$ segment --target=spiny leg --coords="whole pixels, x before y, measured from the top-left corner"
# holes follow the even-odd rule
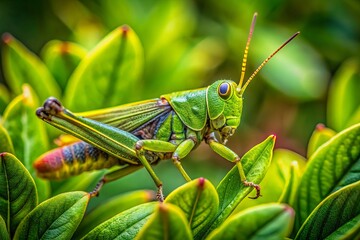
[[[234,152],[233,151],[222,144],[216,141],[214,136],[210,136],[206,141],[213,150],[221,156],[227,160],[235,163],[239,171],[240,179],[245,186],[249,187],[253,187],[256,191],[256,196],[248,198],[255,199],[256,199],[261,196],[260,191],[260,187],[259,185],[252,182],[248,182],[246,179],[246,176],[242,165],[239,156]]]
[[[105,178],[103,176],[96,185],[94,189],[90,192],[89,193],[90,197],[98,197],[99,195],[99,193],[103,186],[106,182]]]
[[[89,193],[91,197],[96,197],[98,196],[101,189],[105,183],[111,182],[121,178],[130,174],[133,172],[134,172],[143,167],[143,166],[139,164],[140,165],[130,165],[120,166],[117,168],[105,174],[99,181],[96,185],[94,189]]]
[[[246,179],[246,176],[243,169],[240,158],[238,156],[234,161],[239,171],[241,181],[242,181],[245,186],[249,187],[253,187],[256,191],[256,195],[254,197],[250,197],[248,198],[255,199],[256,199],[261,196],[260,190],[261,192],[261,190],[259,185],[252,182],[248,182]]]

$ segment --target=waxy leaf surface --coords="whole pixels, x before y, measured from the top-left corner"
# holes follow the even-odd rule
[[[307,157],[310,158],[313,153],[323,144],[336,135],[336,132],[333,130],[326,127],[322,124],[318,124],[315,129],[310,138],[308,145]]]
[[[50,96],[60,97],[60,90],[58,85],[45,65],[36,55],[31,52],[22,44],[12,36],[9,33],[2,36],[4,44],[2,57],[5,79],[12,91],[16,94],[20,94],[22,91],[22,85],[27,83],[33,87],[40,100],[43,101]]]
[[[207,233],[216,228],[231,214],[238,205],[254,188],[246,187],[240,179],[238,168],[235,165],[224,178],[217,187],[217,191],[219,195],[219,201],[220,203],[218,212],[208,228]],[[261,182],[265,175],[268,168],[269,168],[272,157],[273,149],[275,142],[275,136],[271,135],[261,143],[255,146],[242,157],[241,162],[244,169],[247,181],[253,182],[257,184]],[[202,231],[199,235],[204,235]]]
[[[302,224],[308,216],[318,204],[330,194],[347,185],[360,180],[360,124],[357,124],[343,131],[336,135],[318,149],[310,158],[306,169],[301,180],[298,188],[297,195],[294,206],[296,213],[295,229],[299,229]]]
[[[292,208],[284,204],[265,204],[254,207],[238,213],[228,219],[206,239],[208,240],[225,239],[229,240],[232,239],[236,240],[261,239],[271,239],[275,240],[280,239],[284,239],[290,232],[293,224],[294,212]]]
[[[22,220],[15,234],[15,239],[70,239],[81,221],[85,212],[90,197],[88,193],[78,191],[80,192],[70,192],[58,195],[45,201],[40,204],[29,214],[24,218]]]
[[[65,95],[65,106],[73,111],[83,111],[97,109],[118,105],[122,103],[130,102],[141,97],[136,94],[141,86],[139,81],[142,73],[143,63],[143,56],[142,47],[138,38],[133,30],[127,26],[122,26],[109,33],[94,49],[85,56],[70,78]]]
[[[165,200],[165,203],[170,203],[175,205],[179,207],[184,213],[194,235],[195,235],[209,223],[218,211],[219,199],[215,188],[207,179],[199,178],[187,183],[173,191]]]
[[[359,61],[353,59],[345,62],[339,69],[332,80],[332,83],[330,87],[327,108],[328,106],[327,113],[329,126],[337,131],[340,131],[352,125],[360,122],[360,100],[359,96],[360,86],[360,73],[359,69],[360,65]]]
[[[10,103],[5,111],[2,124],[6,128],[14,146],[14,153],[29,171],[34,178],[35,177],[35,171],[32,165],[36,158],[46,151],[48,148],[48,139],[44,123],[37,118],[35,112],[39,104],[36,96],[29,85],[25,84],[23,87],[23,93],[17,97]],[[43,179],[35,178],[35,180],[38,191],[40,201],[44,200],[50,195],[49,183]]]
[[[123,212],[123,211],[144,203],[154,200],[155,196],[154,192],[148,191],[135,191],[137,192],[132,192],[124,194],[114,197],[108,201],[104,202],[86,215],[80,225],[75,235],[78,237],[84,236],[85,234],[89,232],[93,229],[98,225],[114,216],[119,213]]]
[[[123,212],[104,222],[88,233],[83,239],[87,239],[91,240],[96,239],[126,239],[130,240],[134,239],[140,230],[148,220],[155,210],[158,203],[156,202],[152,202],[139,205]]]
[[[7,231],[6,223],[5,222],[1,215],[0,216],[0,239],[5,240],[9,240],[10,238],[10,236],[8,232]]]
[[[4,84],[0,83],[0,114],[2,114],[4,110],[10,101],[10,93],[8,89]]]
[[[0,125],[0,153],[3,152],[8,152],[14,154],[14,148],[10,137],[7,131],[4,127]]]
[[[170,204],[159,203],[154,213],[149,220],[141,230],[135,239],[139,240],[141,239],[150,240],[154,239],[165,240],[169,239],[176,240],[191,240],[192,238],[191,231],[189,227],[188,223],[184,214],[177,206]]]
[[[273,151],[273,155],[270,166],[264,178],[260,183],[261,191],[262,196],[254,201],[253,199],[248,198],[244,198],[239,205],[236,211],[272,202],[276,202],[287,203],[291,205],[291,200],[294,196],[296,192],[296,187],[295,187],[298,183],[306,164],[306,159],[302,156],[292,151],[285,149],[278,148]]]
[[[27,170],[15,156],[9,153],[0,153],[0,214],[5,221],[8,230],[12,237],[20,222],[37,204],[37,193],[34,181]]]
[[[61,88],[65,90],[68,80],[70,76],[81,60],[86,54],[86,50],[79,45],[71,42],[65,42],[57,40],[52,40],[46,44],[42,50],[42,58],[44,62]]]
[[[359,239],[355,237],[360,235],[360,206],[359,202],[360,196],[360,181],[357,182],[344,187],[330,195],[316,207],[307,219],[297,234],[296,239],[329,239],[347,239]]]

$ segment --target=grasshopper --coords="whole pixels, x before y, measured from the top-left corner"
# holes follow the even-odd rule
[[[108,168],[116,166],[113,170],[104,175],[90,195],[97,196],[100,190],[105,183],[118,179],[143,167],[148,171],[157,187],[157,197],[159,201],[163,201],[162,182],[153,170],[152,165],[157,163],[161,160],[171,159],[186,181],[192,180],[182,166],[180,161],[204,140],[216,153],[237,166],[243,185],[256,189],[256,195],[254,199],[260,196],[260,186],[247,180],[239,156],[225,145],[229,137],[233,135],[240,123],[243,103],[243,95],[248,85],[263,66],[283,47],[299,34],[299,31],[291,37],[266,59],[259,66],[243,85],[245,73],[248,51],[254,28],[257,14],[255,12],[251,25],[244,53],[239,84],[229,80],[219,80],[207,87],[188,91],[177,92],[163,95],[159,98],[152,99],[105,109],[75,114],[63,107],[59,100],[51,97],[45,101],[43,107],[38,108],[36,113],[39,118],[65,132],[82,140],[66,146],[55,149],[39,157],[34,164],[38,176],[50,179],[62,179],[87,171]]]

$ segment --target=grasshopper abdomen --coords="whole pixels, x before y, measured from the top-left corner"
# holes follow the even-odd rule
[[[57,148],[40,156],[36,162],[34,163],[34,167],[37,171],[37,175],[43,178],[52,179],[63,179],[72,176],[77,175],[85,171],[97,170],[111,167],[117,165],[125,165],[126,163],[121,160],[110,155],[98,149],[87,143],[80,141],[66,146]]]

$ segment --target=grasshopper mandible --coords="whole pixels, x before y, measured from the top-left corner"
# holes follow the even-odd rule
[[[91,196],[97,196],[104,183],[112,181],[129,174],[144,166],[147,170],[158,188],[157,195],[159,201],[163,201],[162,182],[155,173],[151,165],[156,163],[160,160],[171,159],[186,181],[190,181],[191,179],[181,165],[181,160],[204,140],[215,152],[227,160],[236,164],[242,181],[244,185],[255,188],[257,192],[255,198],[260,197],[260,188],[257,184],[247,181],[239,156],[225,145],[229,137],[233,135],[240,123],[243,103],[243,94],[251,81],[261,68],[283,47],[299,34],[299,31],[291,37],[266,59],[262,63],[243,85],[246,67],[247,55],[257,15],[255,12],[251,25],[244,53],[240,80],[238,84],[230,80],[219,80],[207,87],[188,91],[177,92],[163,95],[159,98],[78,114],[74,114],[68,110],[55,98],[50,98],[45,101],[44,106],[39,108],[36,112],[37,116],[48,123],[82,140],[73,144],[55,149],[39,157],[34,164],[38,176],[51,179],[60,179],[88,171],[119,166],[114,170],[105,174],[91,193]],[[219,140],[214,136],[217,132]]]

